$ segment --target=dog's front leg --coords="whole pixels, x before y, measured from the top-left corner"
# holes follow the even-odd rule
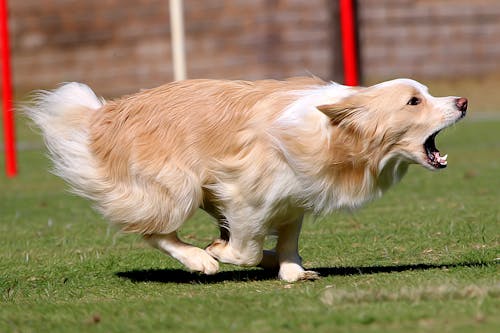
[[[251,218],[242,217],[235,219],[228,219],[224,218],[227,229],[223,229],[221,233],[221,238],[213,241],[205,250],[209,254],[221,262],[226,263],[243,266],[256,266],[261,262],[263,254],[263,245],[266,233],[264,226],[260,224],[258,220],[250,222]],[[251,227],[256,226],[255,229]],[[245,222],[240,221],[245,220]]]
[[[278,229],[278,240],[276,248],[276,252],[279,264],[279,278],[286,281],[291,282],[302,280],[313,280],[319,278],[318,273],[313,271],[306,271],[302,266],[302,260],[298,252],[298,240],[301,229],[303,217],[301,215],[298,219],[282,225]]]

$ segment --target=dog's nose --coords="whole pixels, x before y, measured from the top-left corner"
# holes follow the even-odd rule
[[[467,110],[468,102],[467,98],[463,98],[457,98],[455,102],[456,104],[457,109],[462,112],[462,116],[464,116]]]

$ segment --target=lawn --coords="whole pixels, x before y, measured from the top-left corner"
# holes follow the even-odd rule
[[[21,124],[18,132],[23,149],[19,154],[20,176],[14,179],[0,178],[0,332],[123,332],[127,331],[210,332],[448,332],[499,332],[500,325],[500,121],[468,121],[461,123],[438,137],[438,147],[449,155],[449,167],[439,172],[430,172],[414,165],[402,182],[381,199],[354,213],[340,213],[321,219],[307,218],[300,244],[306,267],[316,270],[323,276],[320,280],[290,284],[275,279],[275,273],[224,265],[221,272],[209,277],[187,272],[176,262],[144,244],[137,236],[118,233],[93,211],[89,202],[69,194],[64,183],[47,172],[49,164],[39,140]],[[181,230],[183,238],[200,246],[207,245],[217,234],[217,229],[206,215],[201,212]]]

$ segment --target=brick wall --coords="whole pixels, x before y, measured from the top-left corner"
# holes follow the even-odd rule
[[[60,82],[77,80],[89,83],[100,95],[109,96],[122,94],[157,85],[172,80],[168,0],[163,0],[9,0],[14,80],[17,91],[22,92],[36,88],[50,88]],[[337,2],[332,0],[185,0],[185,15],[188,77],[256,79],[272,77],[276,78],[313,73],[327,79],[341,79],[337,21]],[[389,77],[410,76],[422,79],[444,77],[477,76],[500,71],[500,0],[358,0],[362,73],[369,79],[384,79]]]
[[[24,0],[20,1],[10,1],[14,74],[15,84],[19,91],[43,87],[52,87],[59,82],[76,80],[86,82],[102,95],[116,95],[158,85],[172,79],[168,0]],[[210,78],[253,79],[269,77],[279,78],[296,75],[306,75],[310,72],[322,74],[331,72],[332,61],[332,12],[328,0],[285,0],[281,1],[257,0],[217,0],[207,1],[185,0],[185,17],[188,76],[192,78]]]
[[[500,72],[500,1],[494,0],[368,0],[359,0],[360,36],[362,69],[367,78],[383,79],[388,77],[409,76],[424,79],[446,77],[455,79],[464,76],[479,76]]]

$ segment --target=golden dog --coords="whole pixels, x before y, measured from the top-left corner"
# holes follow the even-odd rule
[[[28,114],[42,130],[55,167],[55,173],[70,183],[75,192],[92,200],[104,216],[127,232],[138,232],[152,245],[178,260],[190,270],[211,274],[217,273],[220,262],[249,266],[279,267],[279,278],[288,281],[317,278],[317,273],[303,269],[298,251],[298,239],[304,213],[327,214],[339,208],[355,208],[379,196],[404,175],[409,164],[416,163],[433,170],[445,167],[448,159],[436,149],[434,139],[437,133],[465,116],[468,99],[455,97],[432,97],[426,87],[413,80],[399,79],[367,87],[349,87],[312,78],[294,78],[284,81],[267,80],[256,81],[189,80],[171,83],[108,102],[98,98],[88,86],[77,83],[68,83],[53,91],[39,92],[32,105],[25,107]],[[200,207],[216,218],[221,228],[221,237],[204,250],[180,241],[176,232]],[[272,232],[278,235],[275,251],[263,251],[264,238]]]

